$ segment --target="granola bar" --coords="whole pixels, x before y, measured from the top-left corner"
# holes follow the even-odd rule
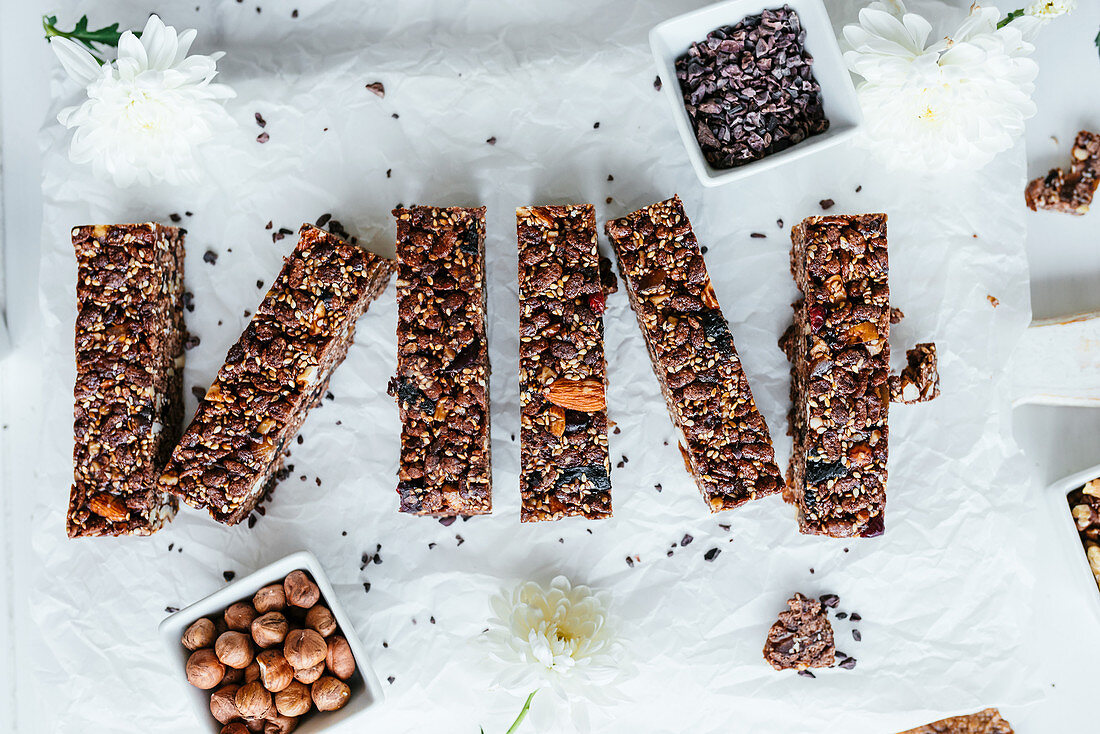
[[[1014,734],[1014,730],[996,708],[990,708],[973,714],[949,718],[899,733],[902,734]]]
[[[906,351],[907,365],[900,375],[890,377],[891,400],[898,403],[909,404],[929,401],[937,397],[940,393],[936,348],[934,343],[920,343]]]
[[[678,196],[606,223],[606,231],[610,239],[672,420],[681,434],[680,452],[712,512],[734,508],[748,501],[779,492],[782,482],[766,422],[756,407],[726,321],[721,312],[699,246]]]
[[[390,383],[390,394],[397,398],[402,425],[399,481],[400,511],[414,514],[444,516],[487,514],[491,512],[491,462],[489,396],[489,365],[486,334],[486,299],[484,253],[484,208],[442,208],[418,206],[396,209],[398,274],[397,375]]]
[[[236,344],[230,348],[224,363],[175,450],[160,479],[160,486],[194,507],[208,510],[213,518],[230,526],[244,520],[265,494],[284,457],[283,448],[296,435],[307,414],[324,393],[332,372],[343,360],[353,340],[356,320],[365,312],[370,302],[383,291],[393,271],[393,262],[349,244],[334,235],[310,225],[302,225],[299,241]]]
[[[153,534],[174,516],[179,506],[175,498],[157,490],[156,479],[178,437],[182,421],[182,392],[183,344],[186,337],[183,315],[184,230],[148,222],[136,224],[81,226],[71,230],[78,274],[76,293],[78,308],[75,332],[76,365],[74,439],[74,478],[67,515],[68,537]]]
[[[592,519],[610,517],[611,507],[605,390],[606,378],[603,332],[604,293],[601,278],[594,209],[591,205],[527,207],[516,209],[519,257],[521,454],[521,521],[555,520],[577,515]]]
[[[1067,497],[1073,519],[1077,528],[1090,568],[1097,583],[1100,587],[1100,479],[1093,479],[1083,486],[1070,492]]]
[[[790,433],[794,439],[785,498],[797,505],[799,528],[802,533],[840,537],[881,535],[884,527],[889,400],[889,335],[891,316],[888,281],[886,214],[810,217],[792,229],[791,269],[803,299],[794,304],[794,324],[779,342],[792,363]]]
[[[810,668],[826,668],[833,665],[835,658],[835,647],[833,631],[825,609],[819,601],[806,597],[798,592],[787,602],[788,610],[781,612],[768,633],[763,653],[765,660],[776,670],[795,669],[801,671]]]
[[[1083,215],[1088,211],[1100,181],[1100,134],[1082,130],[1078,133],[1072,152],[1071,170],[1068,174],[1061,168],[1052,169],[1046,176],[1030,181],[1025,192],[1025,200],[1028,207],[1034,211],[1048,209],[1075,215]]]

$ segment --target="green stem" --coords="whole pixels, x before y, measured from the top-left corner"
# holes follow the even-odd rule
[[[44,15],[41,20],[47,41],[54,37],[64,37],[78,42],[85,46],[101,66],[106,61],[97,45],[117,48],[122,33],[117,22],[99,29],[92,30],[88,28],[88,18],[85,14],[75,24],[71,31],[64,31],[57,27],[57,17],[53,15]],[[140,32],[135,32],[135,36],[140,36]]]
[[[1002,28],[1015,19],[1024,15],[1025,11],[1021,9],[1009,12],[997,25],[998,29]]]
[[[507,734],[514,734],[525,719],[528,713],[534,696],[538,692],[538,688],[530,693],[516,719],[506,733]]]

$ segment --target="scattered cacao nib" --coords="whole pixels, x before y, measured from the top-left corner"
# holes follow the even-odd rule
[[[191,390],[196,399],[201,401],[205,396],[207,390],[198,386],[192,386]]]
[[[218,258],[218,254],[212,250],[208,250],[204,253],[203,258],[204,262],[208,263],[212,265],[216,264]]]
[[[492,136],[486,140],[486,143],[490,145],[495,145],[497,141],[496,136]]]
[[[165,612],[168,613],[172,614],[178,612],[180,608],[173,606],[166,606],[165,608]]]
[[[608,196],[607,198],[606,196],[605,203],[607,204],[611,204],[613,200],[612,197]]]
[[[806,670],[799,670],[797,673],[799,676],[811,678],[817,678],[812,671]]]
[[[693,536],[689,534],[685,534],[681,540],[679,545],[682,547],[689,545],[694,540]]]
[[[820,207],[824,211],[831,209],[835,205],[835,201],[831,199],[824,199],[819,202]]]
[[[429,542],[428,545],[429,550],[433,549],[435,548],[437,544],[434,542]]]
[[[855,193],[860,193],[862,190],[862,185],[857,185],[857,187],[855,189]]]
[[[784,219],[780,218],[776,220],[777,226],[777,227],[781,229],[784,228]]]
[[[653,82],[653,86],[655,90],[660,91],[663,85],[661,80],[659,76],[656,76]]]
[[[453,524],[456,520],[458,516],[446,516],[438,518],[438,522],[445,527],[448,527]]]
[[[457,546],[461,546],[465,541],[465,539],[460,535],[456,534]]]
[[[593,128],[594,129],[599,129],[600,125],[600,124],[598,121],[594,123]]]
[[[819,597],[819,600],[822,605],[827,608],[835,608],[839,602],[839,596],[835,594],[826,594]]]
[[[185,211],[185,216],[189,217],[193,216],[193,213],[190,211]]]
[[[393,684],[395,680],[395,677],[391,675],[392,676],[388,676],[387,679],[388,683]]]
[[[173,223],[178,223],[182,221],[182,217],[177,213],[172,213],[168,216]]]
[[[625,561],[628,566],[629,567],[633,568],[634,566],[634,561],[632,557],[630,556],[625,557]]]
[[[200,337],[196,335],[189,333],[184,343],[185,350],[189,351],[197,347],[200,343]]]
[[[852,670],[856,665],[856,659],[852,657],[848,657],[839,662],[839,667],[848,670]]]
[[[862,617],[856,612],[852,612],[850,616],[851,621],[856,622],[861,621]]]
[[[292,10],[291,17],[295,19],[299,17],[299,12],[297,9],[293,9],[295,10]]]
[[[253,513],[249,515],[247,523],[249,528],[254,528],[258,520],[257,515]]]
[[[256,139],[258,143],[263,144],[269,141],[270,137],[268,132],[264,131],[258,135]]]
[[[607,178],[607,181],[612,182],[610,181],[614,181],[614,179],[613,175],[609,174]]]
[[[714,547],[707,551],[704,555],[704,559],[709,562],[714,561],[721,552],[721,549]]]
[[[324,213],[315,221],[315,226],[319,228],[323,228],[329,223],[332,218],[331,213]]]
[[[370,91],[376,95],[380,98],[385,98],[385,90],[384,86],[382,82],[374,82],[366,85],[366,89]]]
[[[391,178],[392,176],[392,169],[387,169],[386,174],[386,178]]]
[[[793,146],[810,136],[824,132],[829,124],[824,114],[819,86],[812,73],[813,58],[803,48],[805,33],[796,12],[785,6],[746,17],[735,25],[716,28],[676,61],[676,72],[685,106],[704,156],[713,167],[723,169],[739,166]]]
[[[223,577],[226,582],[230,582],[235,578],[236,574],[235,572],[230,570],[230,571],[223,571]]]
[[[848,614],[845,612],[839,612],[836,614],[836,618],[842,620],[847,618]]]
[[[659,493],[663,491],[663,489],[662,484],[658,483],[654,485],[655,490]]]
[[[752,232],[749,237],[759,239],[767,238],[767,234],[760,232]]]
[[[270,220],[269,221],[265,226],[264,229],[269,230],[273,229],[273,222],[274,221]]]
[[[861,632],[857,629],[853,629],[852,632],[853,639],[858,642],[862,640]]]
[[[258,126],[262,128],[266,127],[266,121],[263,117],[260,112],[255,112],[255,120]]]
[[[730,524],[723,523],[719,523],[719,527],[723,530],[728,532],[731,528]]]
[[[369,582],[363,582],[363,588],[365,593],[369,593],[371,589],[371,583]]]
[[[391,116],[394,119],[399,119],[399,114],[397,113],[392,113]]]

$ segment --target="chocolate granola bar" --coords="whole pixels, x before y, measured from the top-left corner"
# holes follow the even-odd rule
[[[401,511],[414,514],[444,516],[487,514],[491,512],[491,476],[488,349],[486,335],[486,299],[484,253],[484,208],[442,208],[418,206],[396,209],[398,274],[397,374],[390,384],[390,393],[396,397],[402,422],[401,451],[398,489]]]
[[[1077,528],[1090,568],[1097,583],[1100,587],[1100,479],[1094,479],[1083,486],[1070,492],[1067,497],[1073,519]]]
[[[342,362],[354,336],[356,320],[365,312],[370,302],[383,291],[393,271],[393,262],[352,245],[311,225],[302,225],[299,241],[236,344],[229,349],[225,362],[172,455],[160,479],[160,486],[196,508],[205,509],[218,521],[232,526],[247,517],[267,490],[284,457],[284,446],[296,435],[310,408],[323,396],[332,371]]]
[[[592,519],[610,517],[611,507],[605,390],[606,380],[603,333],[604,292],[602,287],[594,210],[590,205],[527,207],[516,209],[519,258],[521,455],[521,521],[555,520],[576,515]]]
[[[95,536],[148,535],[160,529],[178,510],[176,498],[157,490],[156,479],[178,437],[182,420],[182,392],[183,344],[186,337],[183,315],[184,230],[147,222],[140,224],[82,226],[71,230],[77,265],[75,349],[76,353],[74,477],[67,515],[68,537]]]
[[[763,653],[765,660],[776,670],[795,669],[801,671],[810,668],[827,668],[834,664],[835,648],[833,631],[823,605],[818,601],[797,593],[787,602],[788,610],[780,613],[777,620],[769,630]]]
[[[891,400],[898,403],[911,404],[930,401],[940,394],[936,347],[934,343],[920,343],[906,351],[907,365],[899,376],[891,376],[890,380]]]
[[[1100,134],[1084,131],[1079,131],[1073,148],[1071,169],[1068,174],[1061,168],[1052,169],[1046,176],[1031,181],[1025,191],[1025,202],[1031,210],[1047,209],[1081,216],[1088,211],[1100,181]]]
[[[712,512],[724,510],[779,491],[782,484],[766,422],[756,407],[726,321],[721,312],[698,243],[677,196],[607,223],[606,230],[616,253],[631,304],[635,312],[672,420],[679,430],[684,460]]]
[[[828,216],[807,218],[792,230],[791,269],[803,299],[794,304],[794,324],[779,342],[792,363],[790,431],[794,441],[784,497],[797,505],[799,529],[804,533],[839,537],[880,535],[883,531],[887,467],[887,419],[890,396],[889,336],[891,313],[889,300],[886,222],[884,213],[858,216]]]
[[[903,734],[1014,734],[1014,730],[1008,722],[1004,720],[997,709],[990,708],[973,714],[949,718],[899,733]]]

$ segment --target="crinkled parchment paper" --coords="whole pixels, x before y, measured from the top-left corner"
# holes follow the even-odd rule
[[[655,79],[645,33],[658,21],[696,5],[689,2],[438,3],[298,2],[297,20],[286,2],[194,2],[160,7],[169,25],[200,28],[200,51],[227,50],[222,76],[240,95],[228,105],[240,128],[210,151],[210,169],[201,186],[119,191],[67,160],[65,132],[51,119],[43,131],[45,214],[41,297],[47,332],[42,479],[31,533],[39,566],[27,597],[39,625],[35,668],[46,732],[184,732],[196,726],[155,630],[168,605],[180,607],[222,586],[225,570],[243,574],[298,548],[320,557],[368,650],[389,697],[370,722],[376,732],[498,732],[507,727],[523,699],[517,693],[490,689],[493,671],[476,641],[487,622],[489,593],[520,580],[561,574],[612,591],[637,673],[616,705],[576,706],[578,725],[553,716],[564,708],[549,695],[536,696],[530,730],[567,731],[585,723],[602,732],[803,732],[822,725],[851,734],[884,734],[950,713],[1035,697],[1023,659],[1030,542],[1019,530],[1028,475],[1010,433],[1002,364],[1029,321],[1021,194],[1025,170],[1021,149],[1003,155],[980,173],[927,179],[891,174],[855,148],[839,148],[726,187],[706,190],[696,182]],[[179,212],[188,231],[186,281],[196,304],[187,326],[202,342],[187,354],[185,389],[189,414],[196,404],[190,388],[207,386],[297,237],[274,242],[265,224],[292,229],[329,212],[369,248],[392,255],[394,231],[390,209],[400,202],[487,206],[495,514],[450,525],[396,513],[399,422],[385,385],[395,366],[393,285],[359,323],[356,342],[330,384],[334,399],[311,413],[289,460],[295,468],[254,528],[225,528],[186,507],[166,530],[149,539],[65,539],[64,515],[71,476],[74,278],[69,229],[83,223],[159,220]],[[892,336],[897,363],[914,341],[936,341],[944,394],[933,403],[892,409],[887,533],[879,539],[845,541],[799,536],[792,509],[776,497],[712,516],[686,473],[635,321],[622,291],[608,300],[609,412],[622,432],[611,436],[614,520],[519,525],[515,207],[533,203],[593,202],[601,222],[676,193],[685,201],[754,392],[785,467],[788,366],[777,345],[797,293],[788,269],[789,227],[831,197],[834,213],[889,212],[893,303],[907,314]],[[861,614],[859,643],[848,621],[836,624],[838,648],[859,660],[855,670],[823,671],[815,680],[772,671],[760,657],[767,628],[793,591],[840,594],[840,610]],[[92,20],[140,27],[152,6],[139,2],[101,2]],[[78,90],[55,74],[56,109],[74,102]],[[829,3],[837,25],[853,17],[854,3]],[[88,9],[72,0],[57,3],[58,17],[73,18]],[[360,555],[379,544],[382,562],[360,570]],[[256,111],[266,119],[270,142],[257,144]],[[374,80],[386,84],[384,100],[364,88]]]

